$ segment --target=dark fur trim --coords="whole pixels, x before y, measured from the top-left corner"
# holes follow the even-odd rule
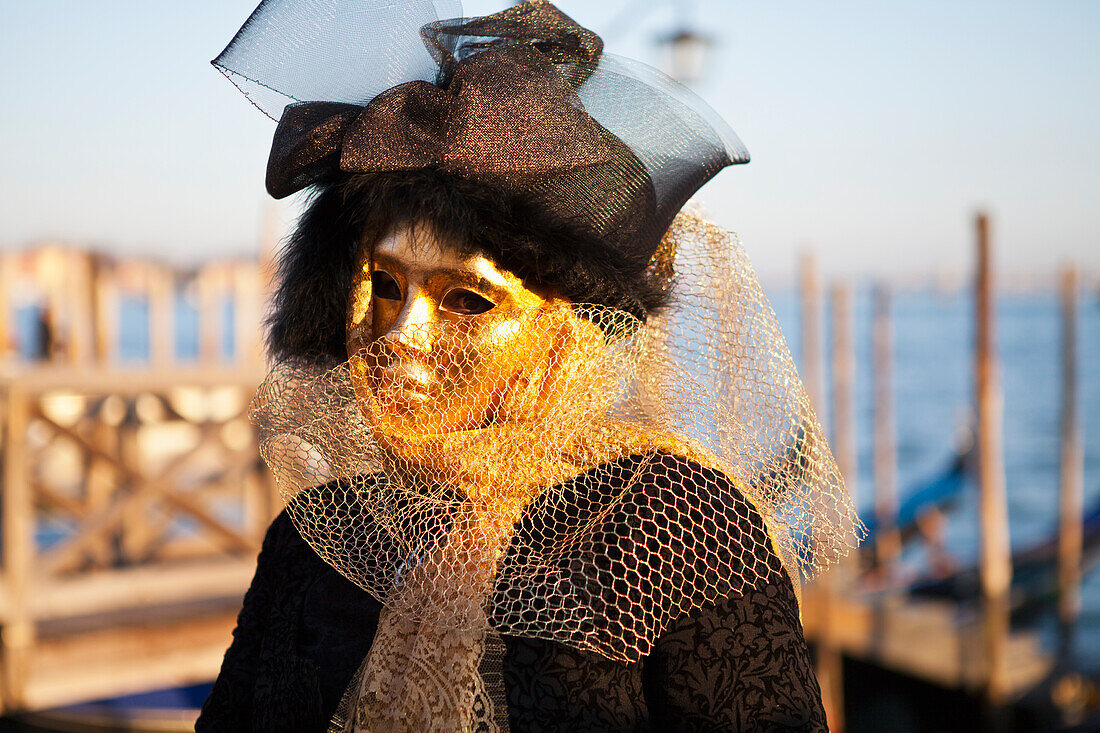
[[[358,174],[315,187],[311,202],[279,256],[278,285],[268,323],[268,348],[275,359],[325,355],[345,359],[345,314],[359,242],[376,240],[397,223],[428,222],[439,236],[469,252],[479,252],[523,279],[529,288],[549,290],[575,303],[593,303],[627,311],[639,318],[664,305],[668,291],[648,273],[651,251],[623,252],[595,236],[552,217],[531,200],[485,185],[430,170],[378,174]]]

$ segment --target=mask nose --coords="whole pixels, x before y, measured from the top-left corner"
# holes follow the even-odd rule
[[[408,300],[398,317],[383,338],[399,351],[411,352],[425,354],[431,350],[435,337],[437,327],[436,308],[428,298],[414,297]]]

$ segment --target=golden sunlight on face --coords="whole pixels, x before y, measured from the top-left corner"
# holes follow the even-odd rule
[[[483,256],[466,254],[438,239],[428,228],[401,226],[388,233],[372,247],[364,246],[360,252],[348,309],[347,346],[357,391],[384,417],[406,422],[405,429],[428,433],[477,428],[491,422],[505,394],[546,356],[545,340],[531,326],[548,299],[525,287],[520,279]]]

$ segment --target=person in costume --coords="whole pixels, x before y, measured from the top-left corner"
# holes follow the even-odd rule
[[[771,312],[736,238],[682,208],[689,197],[724,166],[749,160],[739,140],[701,99],[647,67],[603,53],[600,39],[542,0],[481,18],[463,19],[456,2],[265,1],[214,63],[259,107],[279,119],[266,176],[269,193],[280,198],[308,188],[312,198],[282,254],[268,339],[273,368],[251,406],[262,452],[288,505],[269,530],[223,666],[197,723],[196,730],[407,731],[570,731],[825,730],[824,712],[798,616],[798,577],[841,556],[859,525]]]

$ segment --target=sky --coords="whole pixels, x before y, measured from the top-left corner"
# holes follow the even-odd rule
[[[714,37],[715,45],[706,76],[694,87],[733,127],[752,153],[752,163],[722,171],[698,196],[711,218],[739,233],[758,270],[765,274],[791,271],[799,251],[813,251],[827,274],[892,276],[966,271],[972,262],[973,214],[980,207],[992,215],[997,262],[1003,270],[1049,274],[1068,261],[1100,271],[1100,3],[1087,0],[830,0],[751,1],[561,0],[558,7],[604,36],[610,51],[659,65],[654,38],[683,22]],[[300,201],[270,202],[262,185],[273,125],[209,64],[255,6],[254,0],[0,2],[0,248],[17,248],[41,239],[59,239],[127,254],[157,256],[180,264],[257,252],[264,213],[272,210],[286,228],[299,210]],[[466,15],[492,13],[504,3],[467,0]]]

